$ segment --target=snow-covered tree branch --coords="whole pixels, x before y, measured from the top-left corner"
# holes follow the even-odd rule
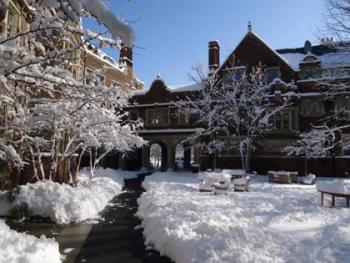
[[[25,15],[26,23],[19,28],[13,28],[2,21],[2,29],[7,28],[7,32],[1,32],[0,45],[0,123],[0,155],[10,163],[13,170],[19,171],[26,165],[33,167],[35,179],[54,179],[61,163],[74,157],[79,152],[90,149],[104,149],[103,154],[94,160],[93,169],[105,154],[112,150],[127,151],[142,145],[144,141],[134,132],[141,123],[129,121],[123,110],[128,104],[130,87],[109,87],[97,76],[83,76],[80,66],[81,53],[86,45],[93,41],[99,46],[108,45],[116,47],[122,45],[132,45],[135,38],[133,30],[109,10],[101,0],[77,0],[69,1],[42,0],[29,2]],[[90,30],[82,28],[81,17],[90,17],[106,27],[105,32],[92,33]],[[9,2],[2,0],[0,14],[8,12]],[[42,162],[44,157],[49,159],[50,171],[45,173]]]
[[[197,69],[199,77],[198,83],[203,87],[198,97],[189,98],[178,103],[179,110],[187,114],[193,114],[198,117],[198,122],[203,128],[190,138],[194,143],[202,143],[204,149],[209,153],[219,154],[221,150],[226,149],[229,147],[238,148],[241,159],[242,167],[248,171],[250,168],[250,160],[251,154],[257,143],[266,133],[272,129],[271,120],[274,116],[288,106],[289,97],[275,97],[271,96],[271,89],[265,82],[264,67],[260,66],[248,70],[242,66],[238,66],[226,72],[224,76],[213,75],[209,77],[201,68]],[[235,144],[230,146],[226,145],[224,141],[227,137],[234,140]]]

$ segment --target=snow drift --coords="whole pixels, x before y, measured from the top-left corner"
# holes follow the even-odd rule
[[[276,185],[267,183],[265,177],[253,177],[249,193],[238,193],[230,192],[226,195],[218,195],[197,192],[198,184],[197,179],[189,174],[185,176],[180,176],[173,173],[165,173],[147,177],[143,185],[147,191],[138,199],[139,207],[137,214],[143,220],[142,225],[147,243],[153,245],[162,255],[166,255],[177,263],[198,262],[236,262],[240,263],[261,262],[348,262],[350,255],[349,247],[350,243],[350,215],[348,209],[332,209],[320,206],[319,194],[314,186],[296,185]]]
[[[43,236],[39,238],[22,233],[19,233],[11,229],[6,225],[4,221],[0,220],[0,262],[37,263],[56,263],[61,262],[61,256],[59,252],[59,246],[57,242],[52,239],[49,239]]]

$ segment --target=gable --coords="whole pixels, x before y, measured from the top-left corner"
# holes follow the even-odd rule
[[[243,65],[249,68],[256,66],[260,64],[267,67],[274,67],[278,66],[280,68],[282,80],[289,82],[293,79],[297,79],[297,74],[284,58],[274,50],[267,45],[264,41],[255,34],[251,32],[248,32],[235,49],[228,57],[219,70],[231,67],[233,63],[237,66]]]

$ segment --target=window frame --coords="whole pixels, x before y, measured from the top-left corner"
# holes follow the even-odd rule
[[[150,109],[146,109],[146,119],[145,124],[149,127],[165,127],[170,125],[170,109],[168,108],[148,108]],[[150,116],[152,113],[156,113],[159,112],[161,117],[161,121],[158,123],[153,123],[151,119],[150,120]],[[164,113],[166,112],[167,117],[164,123],[163,124],[162,115]]]
[[[276,66],[269,66],[271,67],[266,67],[265,69],[265,73],[264,75],[266,84],[269,84],[273,82],[276,78],[280,78],[281,76],[281,72],[280,67]],[[277,70],[277,77],[275,77],[272,79],[270,80],[272,81],[268,81],[268,72],[271,70]]]

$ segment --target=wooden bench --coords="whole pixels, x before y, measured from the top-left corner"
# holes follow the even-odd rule
[[[331,208],[335,206],[335,198],[337,197],[346,198],[346,204],[348,208],[350,205],[350,193],[341,193],[329,192],[321,190],[319,190],[317,191],[321,193],[321,206],[323,206],[324,202],[324,195],[327,194],[331,196],[332,200]]]

